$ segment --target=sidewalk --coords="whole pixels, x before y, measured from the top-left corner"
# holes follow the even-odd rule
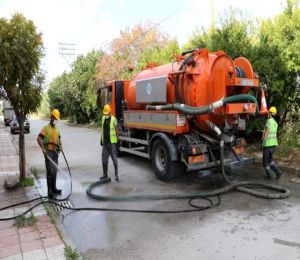
[[[18,228],[15,220],[4,221],[0,221],[0,259],[28,260],[59,259],[65,259],[64,254],[64,248],[65,246],[56,229],[55,225],[52,223],[43,206],[41,205],[34,209],[32,213],[36,220],[36,225]],[[19,188],[11,190],[6,190],[4,186],[5,179],[9,177],[19,177],[18,162],[18,157],[17,150],[8,131],[4,126],[3,122],[0,122],[0,208],[13,204],[39,197],[39,195],[36,187]],[[0,218],[16,216],[24,211],[35,203],[27,204],[5,210],[0,212]],[[26,217],[30,216],[29,212]]]

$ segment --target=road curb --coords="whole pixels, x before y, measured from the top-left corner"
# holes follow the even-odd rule
[[[279,166],[281,170],[285,172],[294,174],[298,177],[300,177],[300,166],[296,165],[297,164],[289,166],[281,162],[276,161],[277,165]],[[255,165],[263,167],[262,164],[262,158],[260,157],[254,157],[254,163]]]
[[[11,134],[9,134],[11,140],[16,150],[16,154],[19,155],[19,150],[18,146],[15,141]]]

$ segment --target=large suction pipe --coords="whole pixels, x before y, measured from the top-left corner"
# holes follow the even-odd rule
[[[146,109],[151,110],[175,110],[180,111],[186,114],[195,115],[199,115],[211,113],[214,109],[221,107],[226,104],[241,101],[251,101],[256,104],[256,110],[257,114],[259,112],[258,108],[258,104],[256,99],[254,96],[247,94],[240,94],[238,95],[230,96],[215,102],[207,106],[201,107],[194,107],[183,104],[176,103],[167,105],[148,105],[147,104]]]
[[[264,183],[249,181],[237,182],[235,183],[230,180],[227,175],[225,171],[224,156],[224,135],[223,135],[221,130],[214,124],[210,121],[205,121],[210,128],[210,129],[216,133],[219,138],[220,154],[220,167],[222,176],[225,181],[228,185],[236,185],[236,190],[248,194],[258,197],[270,199],[282,199],[286,198],[290,196],[290,191],[287,189],[277,185],[275,185]],[[277,191],[280,193],[269,193],[261,191],[254,190],[253,187],[264,188]]]

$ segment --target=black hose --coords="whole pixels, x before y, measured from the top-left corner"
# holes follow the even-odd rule
[[[268,199],[283,199],[290,196],[290,191],[284,187],[268,184],[249,181],[234,183],[230,181],[225,172],[224,165],[224,145],[220,145],[220,158],[222,175],[228,185],[222,188],[213,191],[189,194],[153,195],[141,195],[119,196],[108,196],[96,194],[92,192],[94,188],[110,181],[110,178],[109,178],[93,183],[87,187],[86,192],[88,196],[97,200],[108,201],[125,201],[148,200],[161,200],[188,199],[189,204],[193,209],[173,210],[151,210],[129,209],[107,208],[83,207],[77,208],[73,208],[58,204],[56,201],[63,201],[69,198],[72,190],[72,178],[70,169],[66,158],[63,151],[61,151],[67,166],[71,181],[70,192],[64,199],[50,199],[45,196],[7,206],[0,209],[0,211],[13,207],[29,203],[37,200],[41,200],[39,202],[17,216],[5,218],[0,218],[0,221],[12,220],[25,215],[36,207],[43,204],[50,204],[59,206],[62,208],[77,211],[105,211],[120,212],[143,213],[164,213],[168,214],[173,213],[185,213],[205,210],[220,205],[220,195],[224,194],[231,191],[240,191],[255,196]],[[275,190],[282,193],[274,194],[256,191],[248,187],[253,186],[267,188]],[[199,206],[192,202],[197,199],[205,200],[209,202],[209,206]],[[208,198],[217,196],[217,202],[212,202],[214,201]],[[52,163],[54,162],[49,158]],[[220,142],[223,142],[222,138]]]
[[[67,200],[70,196],[72,192],[72,177],[69,165],[67,160],[63,151],[59,149],[60,152],[62,152],[65,162],[66,163],[70,179],[70,190],[66,197],[60,199],[58,198],[50,198],[47,196],[40,196],[40,197],[29,200],[24,201],[22,202],[9,205],[2,208],[0,208],[0,211],[25,204],[27,204],[36,201],[41,201],[31,207],[27,210],[23,212],[16,216],[5,218],[0,218],[0,221],[12,220],[25,215],[32,210],[38,206],[45,203],[50,203],[50,199],[53,201],[57,201],[59,202]],[[56,163],[49,157],[46,155],[50,162],[56,167],[57,167]],[[53,144],[58,146],[59,147],[58,145],[53,143],[49,143],[49,144]]]
[[[228,185],[232,185],[234,184],[236,185],[235,189],[238,191],[251,195],[262,198],[271,199],[284,199],[290,197],[290,190],[281,186],[264,183],[258,182],[249,181],[233,183],[228,177],[225,171],[224,158],[224,144],[223,135],[220,135],[220,165],[221,171],[223,178]],[[249,188],[249,186],[256,187],[260,187],[272,190],[278,191],[280,193],[270,193],[262,192],[252,189]]]
[[[220,199],[218,195],[217,198],[218,198],[217,202],[213,202],[213,200],[206,198],[202,198],[196,195],[194,196],[184,198],[189,200],[189,204],[193,209],[173,210],[151,210],[129,209],[106,208],[84,207],[72,208],[56,203],[67,200],[70,196],[72,191],[72,177],[69,165],[64,153],[61,149],[65,162],[67,166],[70,179],[70,190],[68,194],[65,198],[60,199],[54,198],[50,198],[46,196],[43,196],[29,200],[18,203],[13,204],[0,208],[0,212],[7,209],[25,204],[31,203],[35,201],[39,201],[34,205],[28,208],[28,209],[16,216],[8,217],[4,218],[0,218],[0,221],[4,221],[11,220],[24,216],[35,208],[39,206],[39,205],[48,204],[56,205],[62,208],[71,210],[76,211],[104,211],[121,212],[144,213],[164,213],[168,214],[173,213],[183,213],[199,211],[205,210],[220,205]],[[199,206],[191,202],[196,199],[202,199],[210,202],[209,206]],[[109,182],[110,182],[110,178],[108,178],[94,183],[95,186]],[[51,163],[57,167],[56,163],[52,159],[47,156]],[[172,199],[167,197],[164,199]],[[116,202],[119,199],[115,199]],[[175,195],[173,198],[176,199]],[[151,196],[150,194],[149,200]]]

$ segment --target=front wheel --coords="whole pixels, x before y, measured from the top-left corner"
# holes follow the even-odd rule
[[[182,173],[182,169],[181,164],[179,161],[171,161],[169,149],[165,142],[160,139],[158,139],[154,141],[151,158],[152,162],[152,166],[158,178],[165,181],[170,180],[177,177]]]

